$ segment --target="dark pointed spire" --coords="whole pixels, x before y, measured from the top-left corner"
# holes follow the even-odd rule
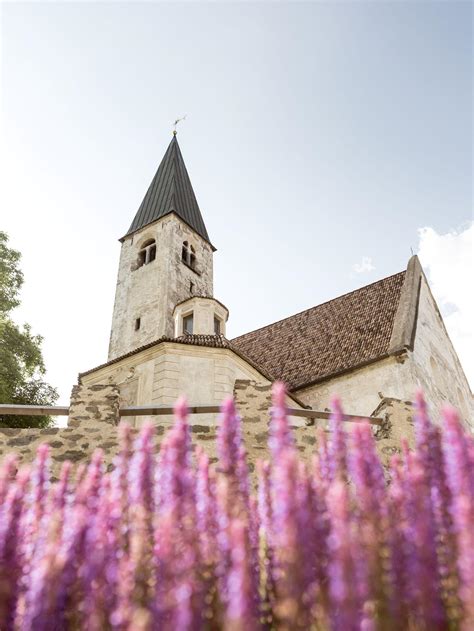
[[[191,183],[178,143],[175,132],[173,137],[153,179],[126,236],[167,215],[172,212],[176,213],[179,217],[212,246],[193,190]]]

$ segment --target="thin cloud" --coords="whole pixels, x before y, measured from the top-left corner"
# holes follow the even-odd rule
[[[357,274],[361,274],[370,272],[376,269],[373,263],[371,257],[363,256],[361,263],[355,263],[352,267],[352,271]]]

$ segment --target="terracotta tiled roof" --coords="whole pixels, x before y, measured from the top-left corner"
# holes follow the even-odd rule
[[[395,317],[406,272],[404,271],[277,322],[231,340],[231,345],[260,366],[264,371],[286,382],[292,391],[341,372],[346,371],[387,356]]]
[[[233,346],[229,340],[222,335],[211,335],[193,334],[180,336],[175,338],[171,337],[163,336],[154,341],[136,348],[127,353],[79,374],[79,381],[82,376],[87,375],[103,368],[117,363],[129,357],[155,346],[165,342],[216,348],[222,348],[231,350],[262,374],[267,379],[271,381],[275,380],[274,376],[267,372],[256,363],[252,358],[248,357],[241,351]]]
[[[165,342],[217,348],[222,348],[230,350],[240,357],[256,370],[265,378],[270,381],[274,381],[276,379],[264,370],[255,362],[233,346],[229,340],[222,335],[184,335],[174,338],[164,336],[152,342],[137,348],[130,352],[107,362],[85,372],[79,373],[79,382],[83,376],[87,375],[103,368],[117,363],[128,357],[132,356],[140,352]],[[294,395],[290,395],[293,400],[299,405],[304,408],[309,406],[302,402]]]

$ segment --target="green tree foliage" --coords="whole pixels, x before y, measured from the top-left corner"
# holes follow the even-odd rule
[[[23,281],[23,275],[19,267],[21,254],[8,246],[8,235],[0,230],[0,403],[39,405],[53,405],[58,397],[57,391],[44,380],[45,368],[41,350],[42,336],[33,335],[29,325],[18,326],[11,318],[11,311],[20,304],[19,294]],[[52,424],[51,418],[47,416],[0,416],[0,427],[45,427]]]

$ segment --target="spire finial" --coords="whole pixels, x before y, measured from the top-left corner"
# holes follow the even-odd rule
[[[178,118],[176,119],[174,123],[173,135],[175,136],[177,135],[177,131],[176,128],[179,122],[180,122],[186,119],[186,115],[182,116],[184,117]]]

